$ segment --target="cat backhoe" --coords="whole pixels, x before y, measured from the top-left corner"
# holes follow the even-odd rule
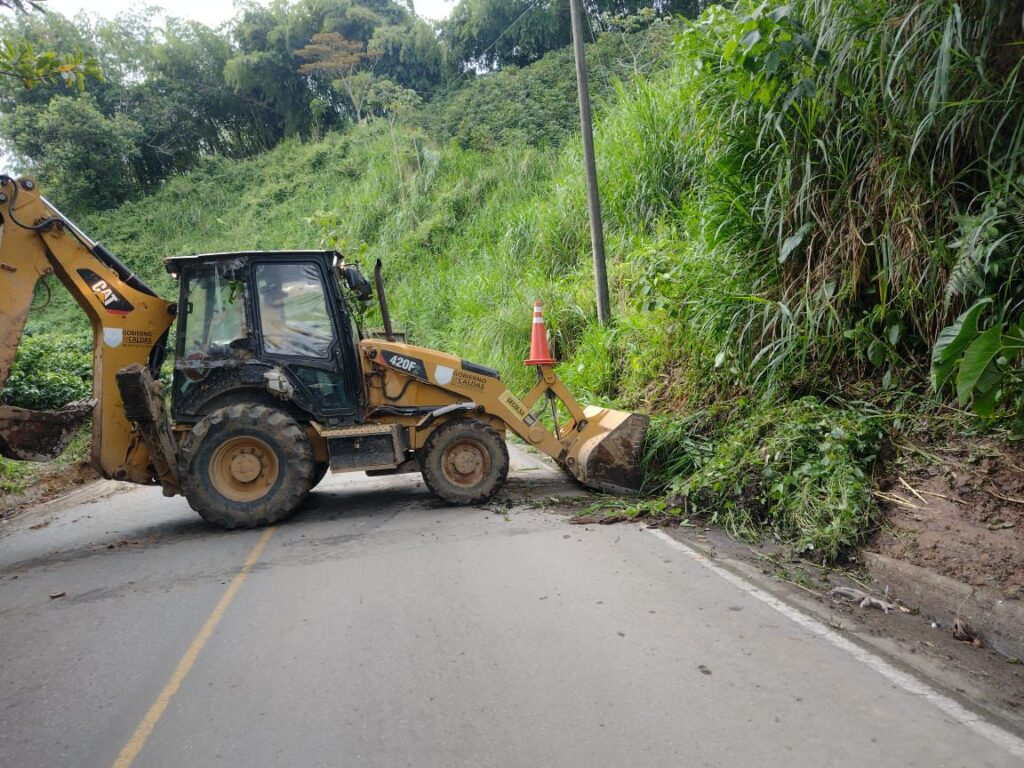
[[[39,193],[32,179],[0,176],[0,390],[8,378],[39,280],[53,274],[72,295],[92,323],[94,362],[92,399],[44,413],[0,404],[0,454],[10,459],[43,461],[60,453],[87,418],[92,418],[91,461],[104,478],[161,486],[166,495],[182,494],[203,518],[224,528],[251,527],[279,521],[295,510],[326,472],[364,471],[370,474],[420,472],[433,493],[452,504],[475,504],[489,499],[506,480],[509,462],[505,440],[508,430],[544,453],[585,486],[612,492],[635,490],[639,483],[638,457],[647,417],[598,407],[581,407],[556,375],[545,341],[526,362],[537,370],[537,385],[521,399],[508,390],[495,370],[448,354],[403,343],[392,329],[378,260],[374,275],[384,330],[378,335],[362,334],[355,309],[372,300],[374,286],[334,251],[249,251],[169,258],[164,264],[180,287],[176,302],[161,298],[101,244],[93,241]],[[169,397],[159,380],[174,323],[176,327]]]

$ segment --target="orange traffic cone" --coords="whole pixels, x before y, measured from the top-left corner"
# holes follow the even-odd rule
[[[550,354],[547,339],[547,333],[542,311],[542,301],[535,301],[531,338],[530,357],[523,363],[527,365],[553,365],[556,361]]]

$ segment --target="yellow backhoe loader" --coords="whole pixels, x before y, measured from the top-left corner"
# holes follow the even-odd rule
[[[452,504],[478,503],[491,497],[506,479],[509,464],[505,438],[508,429],[549,456],[585,486],[614,492],[634,490],[639,482],[637,461],[647,417],[598,407],[581,407],[557,376],[548,356],[526,362],[536,366],[539,383],[520,400],[505,387],[495,370],[443,353],[395,341],[377,262],[376,291],[385,328],[381,338],[362,336],[352,302],[369,302],[374,292],[367,278],[332,251],[237,252],[170,258],[165,265],[181,286],[176,303],[161,298],[104,247],[93,241],[39,194],[32,179],[0,176],[0,389],[9,375],[38,280],[54,273],[89,317],[94,335],[93,399],[50,412],[35,412],[0,404],[0,455],[19,460],[45,460],[58,454],[87,417],[93,418],[92,462],[105,478],[162,486],[165,495],[183,494],[201,517],[224,528],[251,527],[278,521],[293,511],[327,472],[364,471],[371,475],[421,471],[430,490]],[[171,395],[167,399],[156,379],[166,356],[170,327],[177,322]],[[536,413],[559,400],[568,416],[549,430]]]

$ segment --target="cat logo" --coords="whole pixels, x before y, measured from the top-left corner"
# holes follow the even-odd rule
[[[88,285],[107,312],[117,315],[126,315],[134,309],[133,305],[124,298],[102,278],[91,270],[85,268],[77,270],[78,274]]]

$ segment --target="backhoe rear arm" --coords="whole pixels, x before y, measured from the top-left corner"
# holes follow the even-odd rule
[[[93,242],[38,193],[32,180],[0,176],[0,390],[8,378],[33,299],[36,281],[54,273],[86,313],[92,326],[94,355],[92,462],[105,477],[149,484],[156,480],[147,449],[131,430],[114,376],[130,364],[149,365],[155,376],[163,356],[167,332],[174,318],[174,306],[155,294],[100,244]],[[3,408],[9,420],[11,409],[0,405],[0,426],[4,426]]]

